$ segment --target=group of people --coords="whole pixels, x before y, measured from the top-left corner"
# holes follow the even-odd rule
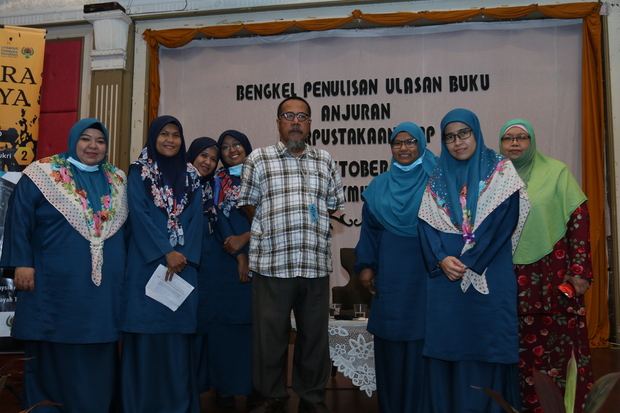
[[[343,185],[334,161],[326,151],[306,146],[312,123],[310,105],[300,97],[285,98],[277,108],[278,143],[254,150],[247,136],[236,130],[225,130],[216,141],[206,136],[194,140],[187,151],[181,122],[171,116],[161,116],[152,121],[144,148],[126,176],[106,160],[109,133],[100,121],[90,118],[77,122],[70,131],[67,152],[37,161],[26,168],[9,201],[0,267],[15,269],[14,285],[19,291],[12,335],[27,342],[22,404],[26,408],[47,400],[62,404],[40,408],[52,412],[200,412],[200,393],[215,387],[218,406],[233,407],[237,396],[245,396],[254,413],[283,413],[288,397],[284,367],[290,335],[290,313],[295,315],[297,332],[293,358],[293,390],[300,396],[299,413],[330,412],[325,403],[325,386],[330,374],[328,331],[329,276],[332,269],[329,215],[344,207]],[[472,386],[495,390],[522,411],[540,412],[531,372],[534,366],[565,386],[566,363],[574,351],[578,365],[576,413],[580,411],[592,379],[582,296],[592,279],[586,199],[566,166],[537,152],[533,127],[524,120],[509,121],[500,132],[500,154],[486,147],[477,116],[466,109],[454,109],[441,122],[442,151],[439,158],[426,148],[424,132],[408,121],[395,127],[390,139],[392,167],[374,179],[364,193],[363,222],[356,251],[356,269],[364,285],[375,293],[367,329],[374,334],[378,397],[381,412],[500,412],[490,397]],[[145,294],[146,285],[160,265],[165,267],[165,282],[180,277],[194,289],[175,311]],[[576,297],[566,297],[557,287],[566,280],[574,286]]]
[[[197,138],[187,150],[182,124],[173,116],[160,116],[151,122],[145,146],[137,160],[130,165],[128,176],[107,161],[108,133],[103,123],[90,117],[77,122],[69,132],[68,151],[30,164],[10,197],[0,267],[15,269],[14,286],[19,290],[12,335],[27,344],[22,402],[25,409],[47,400],[58,404],[36,407],[41,411],[57,412],[200,413],[200,393],[215,387],[218,406],[233,407],[237,396],[245,396],[255,412],[283,412],[287,397],[284,363],[289,340],[291,310],[297,318],[297,344],[294,357],[294,388],[300,396],[300,413],[326,412],[324,387],[330,373],[327,328],[331,263],[329,214],[344,207],[342,184],[334,162],[327,152],[306,146],[311,120],[310,105],[299,97],[284,99],[277,108],[278,144],[254,151],[248,137],[235,129],[223,132],[217,142],[209,137]],[[147,285],[163,266],[163,283],[180,277],[192,290],[176,309],[169,308],[166,297],[155,300]]]
[[[391,169],[375,178],[364,192],[363,221],[356,252],[356,270],[363,285],[373,293],[368,329],[374,336],[378,400],[381,412],[502,412],[502,407],[478,388],[495,390],[520,412],[543,412],[534,387],[532,368],[550,376],[564,390],[567,386],[567,364],[574,353],[577,365],[575,412],[583,412],[586,394],[593,383],[583,297],[592,280],[586,198],[566,165],[538,152],[533,127],[526,121],[518,118],[505,124],[499,134],[500,154],[486,147],[478,117],[467,109],[453,109],[441,121],[442,150],[439,158],[426,148],[425,135],[416,124],[405,122],[395,128],[389,140],[392,154]],[[575,292],[565,294],[561,286],[568,282]]]

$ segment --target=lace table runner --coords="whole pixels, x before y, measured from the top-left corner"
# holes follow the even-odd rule
[[[329,341],[330,357],[335,367],[346,377],[352,380],[354,385],[364,391],[370,397],[376,389],[376,382],[373,335],[366,330],[367,320],[341,320],[329,319]],[[292,328],[296,327],[294,317],[291,317]]]
[[[352,380],[353,384],[363,390],[370,397],[373,391],[376,391],[376,383],[373,335],[366,331],[367,321],[348,320],[336,320],[330,319],[329,324],[329,335],[330,357],[339,371]]]

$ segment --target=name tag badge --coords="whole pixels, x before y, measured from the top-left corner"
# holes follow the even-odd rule
[[[309,206],[308,204],[308,209],[311,221],[313,222],[317,222],[319,219],[317,208],[317,205],[315,204],[310,204]]]

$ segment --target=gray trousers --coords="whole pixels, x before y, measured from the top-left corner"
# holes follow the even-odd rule
[[[292,377],[293,389],[301,399],[311,403],[321,402],[325,401],[325,386],[329,378],[331,367],[329,356],[328,333],[329,311],[329,277],[315,278],[284,278],[266,277],[255,273],[252,280],[253,298],[253,384],[256,392],[262,397],[286,400],[289,396],[286,389],[285,359],[291,331],[290,312],[294,311],[297,332],[293,360],[293,373]]]

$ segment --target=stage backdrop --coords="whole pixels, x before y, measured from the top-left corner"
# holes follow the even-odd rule
[[[440,154],[440,119],[451,109],[461,107],[474,111],[480,118],[486,145],[498,151],[499,131],[504,122],[520,117],[531,122],[536,130],[538,148],[544,153],[567,163],[579,181],[581,176],[581,20],[547,20],[480,24],[466,23],[441,26],[357,31],[345,30],[242,39],[196,40],[181,48],[160,48],[161,97],[159,113],[177,116],[183,124],[186,138],[190,141],[201,136],[217,137],[225,129],[236,129],[246,133],[255,148],[277,142],[276,107],[285,96],[298,95],[308,100],[312,108],[312,135],[309,144],[329,151],[338,163],[347,196],[347,207],[333,223],[334,285],[343,285],[348,278],[339,264],[339,248],[356,246],[361,220],[361,193],[373,177],[389,168],[391,156],[387,140],[393,128],[404,120],[414,122],[425,130],[431,151]]]

